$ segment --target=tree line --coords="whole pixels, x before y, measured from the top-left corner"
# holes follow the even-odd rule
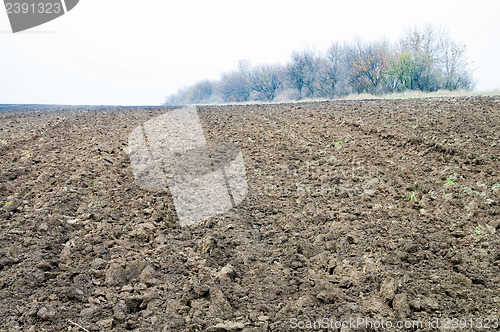
[[[304,98],[336,98],[355,93],[382,94],[409,90],[428,91],[465,89],[470,91],[473,87],[472,73],[468,64],[465,45],[451,40],[445,29],[428,25],[421,27],[408,28],[398,42],[393,44],[385,40],[371,42],[333,43],[325,52],[321,53],[313,49],[292,52],[288,64],[269,64],[251,65],[246,59],[239,62],[237,70],[223,74],[219,80],[204,80],[182,89],[167,98],[166,104],[172,105],[231,102],[296,100]]]

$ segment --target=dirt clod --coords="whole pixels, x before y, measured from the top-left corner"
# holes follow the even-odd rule
[[[56,315],[56,311],[52,309],[49,309],[44,306],[40,308],[37,313],[37,317],[38,317],[43,320],[48,321],[54,320]]]

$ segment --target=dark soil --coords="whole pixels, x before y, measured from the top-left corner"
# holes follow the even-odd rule
[[[248,179],[249,195],[233,210],[198,225],[180,228],[170,193],[142,191],[135,183],[126,149],[128,136],[135,127],[169,110],[157,108],[38,110],[34,107],[0,111],[0,331],[125,331],[280,331],[293,329],[293,322],[313,321],[325,318],[341,321],[360,318],[391,321],[420,320],[426,324],[406,331],[431,331],[426,322],[436,319],[472,318],[492,321],[499,318],[500,288],[500,97],[411,99],[407,100],[347,101],[295,104],[207,107],[198,108],[208,141],[233,143],[242,149]],[[460,331],[475,330],[469,326]]]

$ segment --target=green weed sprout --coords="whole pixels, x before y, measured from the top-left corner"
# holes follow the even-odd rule
[[[418,184],[416,183],[414,183],[414,188],[412,192],[408,195],[408,199],[411,203],[416,197],[416,193],[418,190]]]
[[[7,206],[11,204],[12,204],[12,199],[11,201],[5,202],[4,205]]]
[[[416,124],[414,125],[412,125],[411,128],[414,129],[418,127],[420,125]]]
[[[473,230],[476,235],[480,235],[481,233],[482,226],[478,224]]]
[[[456,173],[452,173],[454,174],[449,176],[448,177],[446,180],[446,185],[449,186],[447,185],[452,185],[456,183],[457,179],[457,177]]]
[[[97,184],[98,183],[97,179],[96,181],[93,181],[91,182],[93,186]]]

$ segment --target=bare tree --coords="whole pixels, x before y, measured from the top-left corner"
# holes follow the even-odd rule
[[[414,27],[407,30],[405,36],[401,39],[400,44],[401,52],[408,52],[416,64],[416,68],[412,80],[412,88],[427,91],[433,91],[442,88],[452,90],[460,88],[470,89],[472,85],[471,73],[468,67],[465,45],[453,42],[444,28],[437,28],[428,24],[423,27]]]
[[[415,69],[412,77],[411,88],[426,91],[434,91],[442,88],[452,90],[460,88],[470,89],[472,86],[471,74],[468,68],[465,45],[452,42],[445,28],[437,28],[429,24],[420,28],[415,26],[407,30],[404,36],[400,41],[400,52],[405,52],[410,54],[411,58],[415,65]]]
[[[382,84],[387,74],[390,63],[391,54],[387,42],[383,41],[364,44],[358,41],[356,47],[351,53],[351,69],[350,82],[358,93],[367,92],[376,94],[382,92]]]
[[[302,97],[305,87],[311,96],[313,96],[316,90],[320,58],[317,56],[316,51],[307,49],[300,52],[293,52],[291,58],[292,60],[288,68],[288,76],[292,86],[298,90],[300,96]]]
[[[321,59],[319,66],[319,76],[321,93],[323,96],[332,98],[339,94],[338,84],[346,80],[345,52],[343,47],[337,42],[331,45],[326,54],[326,57]]]
[[[447,37],[447,33],[445,29],[441,27],[436,27],[430,24],[427,24],[422,27],[414,26],[410,28],[406,29],[404,36],[400,40],[400,48],[402,52],[408,52],[411,54],[419,54],[427,56],[435,61],[439,60],[443,42]]]
[[[442,61],[445,73],[444,88],[448,90],[465,89],[472,89],[472,84],[471,76],[467,68],[468,68],[468,64],[466,56],[466,45],[456,43],[450,40],[446,40],[443,44],[443,52]]]
[[[165,104],[172,105],[194,104],[207,103],[211,101],[215,91],[216,87],[216,83],[212,81],[208,80],[204,80],[196,83],[186,88],[180,90],[175,94],[168,97]]]
[[[205,80],[200,82],[199,82],[194,85],[188,89],[186,98],[192,103],[205,103],[209,102],[215,90],[215,83],[209,80]]]
[[[399,54],[408,54],[410,58],[412,67],[413,65],[409,88],[413,90],[432,91],[439,89],[439,79],[440,73],[438,69],[440,58],[440,54],[442,47],[442,43],[446,35],[445,29],[437,28],[429,24],[422,27],[414,26],[406,30],[404,36],[400,39],[399,50]]]
[[[279,65],[261,65],[256,67],[252,70],[250,75],[251,89],[256,92],[259,96],[265,100],[269,101],[273,100],[276,96],[277,90],[282,87],[282,67]]]
[[[222,75],[219,85],[218,90],[222,95],[225,101],[232,101],[241,102],[249,100],[250,95],[251,91],[250,84],[249,62],[245,60],[240,60],[238,66],[238,70],[233,72],[227,73]]]

